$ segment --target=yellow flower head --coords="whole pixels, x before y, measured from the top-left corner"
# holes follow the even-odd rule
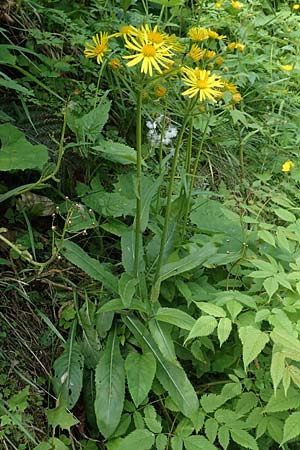
[[[220,56],[218,56],[215,61],[218,66],[219,64],[219,66],[223,64],[224,61],[222,57]]]
[[[169,35],[164,32],[159,30],[157,24],[153,29],[147,24],[139,29],[139,32],[142,37],[146,36],[150,43],[154,44],[158,44],[164,46],[170,50],[179,52],[183,52],[183,46],[179,43],[177,35]]]
[[[154,90],[156,97],[160,98],[164,96],[165,96],[166,92],[167,92],[167,88],[166,88],[163,86],[159,85],[155,87]]]
[[[120,60],[117,58],[112,58],[109,62],[108,64],[111,69],[114,70],[118,70],[120,68],[121,64]]]
[[[233,83],[222,80],[222,81],[224,88],[232,94],[234,94],[238,93],[238,89],[237,86]]]
[[[282,171],[285,172],[290,172],[290,171],[292,167],[295,167],[295,164],[291,161],[286,161],[282,166]]]
[[[282,65],[281,68],[282,70],[286,71],[290,71],[294,68],[293,67],[292,65]]]
[[[191,40],[192,39],[194,41],[201,41],[205,40],[209,38],[208,30],[204,28],[198,27],[194,27],[189,30],[188,34]]]
[[[214,58],[216,56],[216,52],[212,50],[206,50],[205,54],[205,58],[210,59]]]
[[[119,32],[112,35],[114,37],[122,36],[124,38],[128,36],[136,36],[138,33],[138,31],[134,26],[130,25],[124,25],[119,28]]]
[[[88,42],[86,43],[86,47],[84,51],[84,55],[88,58],[94,58],[94,56],[97,60],[98,65],[99,64],[103,62],[104,53],[108,51],[109,50],[108,46],[108,42],[109,38],[108,33],[104,32],[101,32],[92,37],[92,39],[94,43],[94,45]]]
[[[242,3],[238,1],[231,1],[231,6],[235,9],[240,9],[244,6],[243,3]]]
[[[157,72],[162,73],[161,67],[166,68],[173,61],[170,59],[173,55],[173,54],[168,47],[167,47],[162,43],[154,43],[149,40],[146,33],[143,34],[139,33],[139,35],[135,37],[131,35],[130,40],[125,37],[125,45],[129,50],[133,50],[136,54],[132,55],[125,56],[122,58],[131,60],[127,64],[128,67],[136,66],[134,65],[141,63],[141,72],[146,74],[153,75],[153,67]]]
[[[183,75],[182,77],[183,81],[189,88],[181,94],[183,95],[187,95],[190,99],[198,95],[201,102],[207,99],[216,102],[216,98],[220,95],[220,91],[217,89],[223,87],[222,81],[219,76],[215,75],[210,75],[210,71],[204,70],[198,68],[192,69],[188,67],[183,67],[182,71]]]
[[[193,44],[191,47],[190,51],[187,54],[187,56],[191,58],[194,62],[197,62],[201,60],[199,59],[202,59],[206,51],[205,50],[201,50],[196,44]]]
[[[222,7],[222,2],[216,2],[215,5],[215,7],[219,9],[220,8]]]
[[[228,44],[228,49],[232,51],[234,51],[236,49],[242,52],[243,52],[245,48],[244,44],[237,42],[230,42],[232,43]]]
[[[292,9],[295,10],[299,10],[300,8],[300,4],[299,3],[295,3],[294,5],[293,3]]]
[[[239,92],[236,93],[232,95],[232,100],[236,103],[238,103],[242,101],[243,99],[243,98]]]

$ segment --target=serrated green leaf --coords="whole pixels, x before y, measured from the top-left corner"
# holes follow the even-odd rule
[[[211,418],[208,418],[205,422],[205,433],[208,439],[211,443],[214,443],[215,439],[216,439],[217,433],[219,427],[218,423],[215,419]]]
[[[196,301],[194,302],[197,306],[197,307],[207,314],[218,318],[221,317],[223,318],[226,317],[226,313],[224,309],[218,306],[211,303],[205,302],[200,302]]]
[[[219,395],[213,394],[205,394],[201,396],[200,403],[202,407],[206,413],[210,413],[216,410],[227,401],[226,399]]]
[[[68,409],[70,409],[74,407],[80,395],[82,387],[83,367],[83,357],[79,345],[75,342],[73,334],[72,334],[69,339],[64,345],[64,351],[55,361],[53,365],[54,371],[54,376],[52,381],[55,394],[58,397],[65,400]]]
[[[283,329],[278,327],[275,327],[273,331],[270,334],[271,339],[275,342],[273,343],[280,345],[285,349],[289,350],[293,352],[299,352],[300,354],[300,341],[286,332],[287,331]]]
[[[298,408],[300,405],[300,397],[298,392],[290,386],[286,396],[283,389],[279,388],[277,391],[276,396],[272,395],[265,408],[265,412],[270,413],[277,412],[286,411]]]
[[[231,300],[226,303],[226,307],[228,310],[231,316],[233,323],[239,314],[242,311],[243,307],[240,303],[235,300]]]
[[[254,392],[246,392],[241,394],[239,400],[237,401],[236,408],[235,408],[237,413],[241,415],[244,415],[248,413],[254,408],[255,408],[258,402],[258,399],[257,394],[256,396]]]
[[[70,431],[70,428],[75,425],[79,423],[79,421],[74,417],[72,413],[67,411],[66,409],[66,405],[65,401],[61,400],[56,408],[52,409],[47,409],[46,412],[47,417],[48,421],[48,425],[52,426],[54,429],[58,426],[62,429],[64,429]]]
[[[269,415],[268,419],[267,430],[273,440],[279,444],[282,442],[283,436],[283,422],[279,419],[275,417]]]
[[[196,435],[198,436],[191,436],[187,438],[184,439],[184,444],[186,449],[189,450],[200,450],[198,449],[205,450],[218,450],[216,446],[210,442],[203,436]]]
[[[172,450],[182,450],[183,448],[183,440],[182,438],[178,436],[175,436],[171,438],[171,446]]]
[[[251,326],[248,326],[239,328],[239,336],[241,340],[243,347],[243,360],[245,369],[258,355],[259,355],[269,340],[267,334]]]
[[[152,353],[148,352],[144,354],[140,354],[132,351],[128,355],[125,362],[125,368],[128,384],[128,388],[131,396],[137,408],[140,405],[147,395],[151,388],[153,380],[155,375],[156,369],[156,361]]]
[[[167,448],[168,440],[167,436],[164,434],[158,434],[156,437],[155,445],[157,450],[163,450]]]
[[[218,440],[220,444],[224,450],[227,450],[229,443],[230,438],[229,434],[229,430],[228,427],[224,426],[223,426],[219,428],[218,433]]]
[[[299,387],[300,387],[300,369],[297,367],[293,365],[290,365],[289,368],[290,375],[293,382]]]
[[[91,141],[95,141],[101,134],[101,132],[108,119],[109,115],[109,111],[112,103],[105,98],[102,98],[100,103],[97,106],[87,113],[80,117],[76,117],[69,115],[68,121],[68,125],[70,128],[76,135],[79,141],[85,141],[87,137]]]
[[[164,308],[159,308],[155,315],[156,320],[168,323],[189,331],[190,330],[191,330],[196,321],[193,317],[186,313],[178,309],[172,308],[162,307]]]
[[[247,431],[243,430],[237,430],[239,431],[234,430],[230,430],[231,437],[237,444],[241,445],[246,448],[253,450],[259,450],[259,448],[256,442],[256,441]]]
[[[137,155],[135,150],[133,148],[121,143],[110,141],[101,140],[100,144],[93,147],[93,150],[102,155],[106,159],[110,161],[119,163],[125,165],[136,164]]]
[[[149,329],[152,336],[159,349],[164,357],[171,362],[177,362],[177,359],[175,350],[174,343],[167,325],[163,323],[161,323],[154,319],[149,320]]]
[[[232,328],[232,323],[230,319],[226,318],[221,318],[219,321],[217,331],[218,338],[220,343],[220,347],[221,347],[223,343],[227,340],[231,332]]]
[[[285,394],[286,396],[288,391],[288,390],[290,386],[291,379],[289,370],[289,366],[287,366],[284,368],[282,382]]]
[[[95,411],[98,428],[106,439],[113,434],[119,424],[122,412],[125,392],[125,377],[124,362],[119,349],[119,341],[116,330],[112,330],[109,335],[105,348],[101,356],[95,372],[95,388],[96,392],[95,407]]]
[[[284,353],[280,352],[277,352],[272,355],[271,369],[270,371],[275,393],[276,396],[276,391],[279,384],[282,379],[284,371],[285,364],[285,357]]]
[[[43,145],[33,145],[28,141],[26,139],[23,133],[15,127],[9,123],[0,125],[0,171],[22,170],[29,169],[37,169],[41,170],[48,160],[48,149]]]
[[[278,289],[279,285],[276,279],[276,277],[269,277],[264,280],[263,285],[266,290],[266,291],[269,296],[270,299],[273,295]]]
[[[189,419],[185,418],[183,418],[179,423],[176,428],[174,432],[174,433],[176,436],[180,436],[181,438],[185,438],[189,436],[193,433],[194,429],[194,426]]]
[[[63,248],[60,249],[61,254],[73,264],[81,269],[86,273],[92,278],[101,282],[102,282],[105,287],[117,293],[118,293],[118,281],[116,277],[102,264],[97,260],[89,256],[83,249],[73,242],[65,240],[63,244]]]
[[[188,336],[185,342],[193,338],[207,336],[213,333],[218,324],[217,320],[214,317],[210,316],[201,316],[195,323]]]
[[[137,429],[129,434],[123,439],[118,440],[118,442],[114,445],[113,450],[131,450],[135,449],[142,450],[150,450],[154,444],[155,438],[153,433],[146,429]]]
[[[299,425],[300,421],[300,412],[294,412],[287,418],[284,424],[283,437],[281,444],[282,445],[288,441],[297,437],[300,433],[300,429]]]
[[[162,427],[159,419],[158,418],[156,411],[153,405],[149,404],[145,406],[144,411],[144,419],[146,424],[150,431],[154,432],[155,433],[159,433],[162,431]]]

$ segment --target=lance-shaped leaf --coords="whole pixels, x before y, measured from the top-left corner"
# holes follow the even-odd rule
[[[148,352],[144,354],[140,354],[136,352],[130,352],[127,357],[125,363],[125,367],[127,378],[129,391],[136,407],[140,405],[147,395],[151,388],[153,380],[155,375],[156,369],[156,360],[152,353]]]
[[[124,362],[119,349],[119,340],[117,336],[116,329],[110,332],[105,349],[101,355],[99,362],[96,368],[95,377],[96,388],[95,411],[98,428],[104,437],[107,438],[111,436],[119,424],[123,408],[125,389],[125,377]]]

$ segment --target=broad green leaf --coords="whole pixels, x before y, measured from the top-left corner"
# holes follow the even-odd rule
[[[230,319],[226,318],[221,318],[219,321],[217,331],[218,338],[220,343],[220,347],[221,347],[223,343],[227,340],[231,332],[232,328],[232,323]]]
[[[243,360],[245,369],[261,352],[265,346],[269,341],[267,334],[251,326],[247,326],[239,328],[239,336],[241,340],[243,347]]]
[[[118,283],[118,288],[120,297],[125,308],[130,307],[136,288],[137,280],[131,277],[128,273],[124,272],[121,276]]]
[[[226,317],[226,313],[224,309],[212,303],[204,302],[196,302],[198,301],[194,302],[197,306],[200,309],[207,314],[218,318],[220,317],[222,318]]]
[[[60,439],[53,437],[54,438],[50,438],[48,442],[44,442],[39,444],[38,446],[33,449],[36,450],[69,450],[69,449]]]
[[[300,387],[300,369],[297,367],[293,365],[290,365],[289,368],[290,375],[293,382],[299,387]]]
[[[114,299],[105,303],[102,307],[101,306],[97,312],[97,314],[99,314],[107,312],[119,312],[125,309],[129,309],[140,311],[146,313],[146,309],[144,305],[145,304],[142,304],[140,300],[136,299],[133,299],[130,306],[127,308],[125,308],[123,303],[121,299],[117,298],[119,299]]]
[[[276,396],[276,391],[279,384],[282,379],[284,371],[285,363],[285,357],[284,353],[280,352],[277,352],[272,355],[271,369],[270,371],[275,393]]]
[[[218,440],[220,444],[224,450],[227,450],[229,443],[230,438],[229,433],[229,428],[225,426],[223,426],[219,428],[218,433]]]
[[[281,446],[288,441],[297,437],[300,433],[300,426],[299,428],[300,420],[300,412],[294,412],[287,418],[284,424],[283,437],[283,439],[281,443]]]
[[[241,415],[244,415],[248,413],[254,408],[255,408],[258,402],[258,399],[257,394],[256,396],[254,392],[246,392],[242,394],[241,394],[235,408],[237,413]]]
[[[282,442],[283,438],[283,422],[279,419],[273,416],[268,416],[267,430],[273,440],[279,444]]]
[[[240,303],[235,300],[231,300],[226,303],[226,306],[231,316],[233,322],[234,322],[236,318],[240,313],[242,311],[243,307]]]
[[[184,444],[186,449],[189,450],[218,450],[216,446],[210,442],[203,436],[196,435],[198,436],[190,436],[184,439]]]
[[[189,436],[193,433],[194,429],[194,426],[189,419],[185,418],[183,418],[179,423],[176,428],[174,432],[174,433],[176,436],[180,436],[181,438],[185,438]]]
[[[195,319],[188,314],[178,309],[172,308],[162,307],[164,308],[159,308],[155,315],[156,320],[168,323],[189,331],[190,330],[191,330],[196,321],[195,320]]]
[[[283,220],[287,222],[294,222],[296,221],[296,217],[294,214],[287,210],[282,208],[274,208],[273,210],[278,217]]]
[[[97,260],[89,256],[83,249],[73,242],[65,240],[63,244],[63,248],[60,250],[61,254],[73,264],[81,269],[86,273],[92,278],[103,283],[104,286],[109,289],[118,294],[118,281],[116,277],[109,271],[107,267],[102,264]]]
[[[129,427],[131,423],[131,414],[127,413],[123,414],[122,415],[120,421],[116,429],[111,438],[112,439],[122,436],[126,434]]]
[[[205,422],[205,433],[208,439],[211,443],[214,443],[215,439],[216,439],[217,433],[219,426],[218,422],[213,418],[208,418]]]
[[[124,362],[119,349],[119,342],[116,329],[109,334],[106,346],[101,356],[95,372],[96,393],[95,410],[98,428],[105,438],[111,436],[118,426],[122,414],[125,391],[125,377]]]
[[[152,336],[159,349],[164,357],[171,362],[177,362],[176,352],[175,351],[174,342],[172,338],[167,325],[163,323],[159,323],[156,319],[151,319],[149,322],[149,329]]]
[[[220,408],[215,412],[214,416],[215,418],[218,422],[228,426],[228,427],[233,428],[237,427],[240,429],[246,428],[246,424],[240,421],[241,416],[242,416],[239,412],[235,412],[229,409],[224,408]]]
[[[186,417],[193,418],[198,411],[199,405],[198,399],[193,387],[188,379],[186,374],[182,367],[177,363],[170,362],[164,358],[155,342],[149,333],[138,319],[129,316],[122,319],[138,340],[144,344],[153,354],[157,361],[157,377],[161,384],[167,391],[175,404]]]
[[[172,450],[182,450],[183,448],[183,439],[181,437],[177,436],[173,436],[171,439],[171,446]]]
[[[113,447],[110,447],[111,450],[150,450],[154,444],[155,438],[153,433],[146,429],[137,429],[129,434],[123,439],[118,440]]]
[[[71,409],[74,407],[80,395],[82,387],[83,367],[83,357],[79,345],[75,342],[73,332],[64,346],[64,352],[54,361],[53,368],[54,368],[53,387],[56,397],[60,397],[66,402],[67,408]]]
[[[62,429],[64,429],[70,431],[70,428],[76,424],[80,423],[79,422],[73,415],[72,413],[67,411],[66,408],[66,402],[61,400],[56,408],[46,410],[46,413],[48,421],[48,425],[52,426],[54,429],[58,426]]]
[[[273,343],[280,345],[285,349],[298,352],[300,353],[300,341],[286,332],[286,331],[278,327],[275,327],[273,331],[270,334],[271,339],[275,342]]]
[[[267,416],[263,416],[265,417],[262,417],[256,429],[256,439],[258,439],[266,433],[268,421],[268,417]]]
[[[145,425],[143,417],[141,413],[137,410],[135,412],[134,410],[133,416],[134,424],[136,429],[144,429],[145,427]]]
[[[28,141],[26,139],[23,133],[15,127],[9,123],[0,125],[0,171],[22,170],[29,169],[37,169],[41,170],[48,160],[48,149],[43,145],[33,145]]]
[[[214,317],[210,316],[201,316],[196,322],[190,332],[185,342],[193,338],[207,336],[213,333],[218,324],[217,320]]]
[[[240,382],[235,382],[233,383],[228,383],[224,385],[221,391],[221,395],[224,399],[228,400],[240,395],[242,391],[242,386]]]
[[[250,435],[247,431],[243,430],[235,430],[231,429],[230,432],[232,440],[236,442],[238,444],[248,449],[255,450],[259,450],[259,448],[254,437]]]
[[[101,140],[99,144],[92,149],[99,153],[106,159],[110,161],[119,163],[124,165],[135,164],[137,157],[136,152],[133,148],[121,143],[110,141]]]
[[[151,203],[153,197],[157,191],[162,182],[164,178],[164,173],[160,173],[162,174],[153,182],[144,176],[142,179],[142,201],[141,220],[140,227],[142,233],[146,230],[149,220],[149,215]]]
[[[144,411],[144,419],[146,424],[150,431],[154,432],[155,433],[159,433],[162,431],[161,420],[158,420],[158,417],[155,409],[153,405],[149,404],[145,406]]]
[[[95,141],[101,134],[102,130],[108,119],[109,115],[109,111],[111,106],[111,102],[104,97],[101,101],[96,108],[94,108],[89,112],[78,118],[70,115],[68,121],[68,125],[75,134],[76,134],[79,141],[85,141],[86,137],[91,141]]]
[[[148,352],[144,354],[140,354],[132,351],[128,355],[125,362],[125,368],[128,384],[128,389],[136,407],[140,405],[147,395],[151,388],[153,380],[155,375],[156,369],[156,362],[155,358],[152,353]]]
[[[259,231],[258,232],[258,237],[264,241],[268,243],[274,247],[276,246],[275,239],[274,237],[269,231],[265,230],[261,230]]]
[[[155,446],[156,444],[156,450],[165,450],[167,448],[168,440],[167,436],[164,434],[158,434],[156,437]]]
[[[210,413],[216,410],[227,401],[225,398],[220,395],[212,394],[205,394],[201,396],[200,403],[202,407],[206,413]]]
[[[48,442],[43,442],[39,444],[32,450],[51,450],[53,448],[51,444]]]
[[[29,96],[30,96],[34,95],[33,91],[26,88],[15,81],[11,79],[7,78],[1,78],[0,81],[0,87],[4,87],[6,89],[11,89],[21,93],[21,94],[25,94]]]
[[[269,296],[270,299],[273,295],[278,289],[279,285],[276,279],[276,277],[269,277],[264,280],[263,285],[266,290],[266,291]]]
[[[286,396],[284,390],[280,388],[277,390],[276,396],[272,395],[265,408],[265,412],[268,413],[286,411],[294,409],[299,408],[300,404],[300,397],[298,391],[290,387]]]

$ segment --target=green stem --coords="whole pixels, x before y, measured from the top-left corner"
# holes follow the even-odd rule
[[[186,211],[184,219],[182,234],[182,238],[184,237],[186,230],[187,223],[190,211],[191,204],[191,200],[194,184],[196,175],[198,168],[199,162],[207,132],[210,119],[210,117],[209,116],[203,131],[201,141],[198,150],[191,178],[190,183],[187,202]]]
[[[168,188],[167,198],[167,202],[165,216],[160,246],[160,248],[155,275],[154,284],[156,283],[159,277],[160,271],[162,265],[165,245],[167,239],[168,229],[171,211],[173,189],[176,171],[179,153],[185,129],[189,119],[189,113],[186,113],[177,139],[175,151],[173,159],[170,178]]]
[[[134,272],[136,277],[138,277],[139,267],[139,254],[141,234],[141,223],[142,201],[142,123],[142,89],[138,96],[137,106],[136,129],[136,143],[137,161],[136,165],[137,187],[136,215],[135,222],[135,244],[134,267]]]

